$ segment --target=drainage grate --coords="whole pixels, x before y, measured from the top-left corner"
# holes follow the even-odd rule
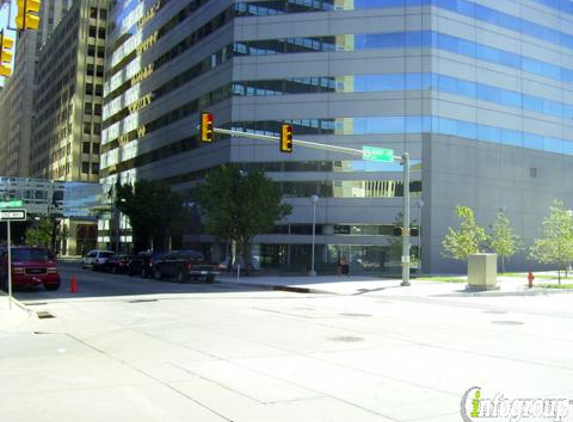
[[[364,340],[364,339],[360,337],[350,336],[335,336],[337,337],[332,337],[328,338],[328,340],[338,342],[359,342]]]
[[[372,317],[372,315],[371,314],[353,313],[339,313],[338,315],[342,316],[357,317]]]
[[[492,321],[493,324],[500,325],[509,325],[513,326],[520,325],[524,325],[524,323],[519,321]]]
[[[49,312],[47,311],[38,311],[36,312],[39,319],[47,319],[54,318],[56,317]]]

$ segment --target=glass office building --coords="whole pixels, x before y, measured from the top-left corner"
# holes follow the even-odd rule
[[[397,269],[393,226],[399,219],[403,190],[400,164],[378,164],[331,152],[310,150],[295,146],[294,154],[280,154],[276,144],[244,139],[217,138],[213,145],[201,146],[197,135],[198,111],[213,111],[217,126],[277,135],[282,122],[292,123],[296,138],[360,149],[364,145],[394,149],[396,156],[408,151],[413,159],[412,206],[413,225],[422,225],[421,236],[413,238],[416,252],[420,244],[425,271],[444,272],[462,268],[442,258],[441,241],[448,226],[455,225],[454,206],[472,206],[481,225],[491,224],[500,208],[506,211],[527,246],[539,233],[540,224],[554,198],[561,199],[571,206],[573,160],[573,2],[568,0],[283,0],[251,1],[188,0],[130,1],[116,2],[111,11],[103,117],[101,177],[105,184],[142,178],[168,180],[177,190],[186,191],[212,168],[227,162],[241,163],[246,171],[261,167],[282,187],[285,199],[294,205],[293,214],[276,225],[274,232],[257,238],[258,252],[266,264],[306,264],[309,256],[313,218],[311,194],[318,194],[316,227],[319,265],[332,266],[341,252],[349,255],[356,271]],[[185,238],[188,243],[211,241],[206,237],[189,233]],[[512,261],[517,267],[526,263],[524,253]]]

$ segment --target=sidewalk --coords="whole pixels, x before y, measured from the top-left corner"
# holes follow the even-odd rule
[[[394,295],[415,296],[513,296],[530,296],[539,295],[573,293],[573,290],[544,289],[535,287],[530,290],[527,286],[527,279],[515,277],[498,277],[499,290],[479,292],[473,291],[467,291],[465,282],[457,283],[411,279],[411,286],[402,288],[400,279],[365,276],[319,276],[315,277],[305,276],[294,277],[290,276],[243,276],[239,278],[228,275],[222,275],[217,278],[217,282],[222,283],[258,287],[276,290],[282,290],[300,293],[343,295],[358,295],[385,291],[390,292]]]
[[[13,301],[10,308],[9,303],[8,296],[0,292],[0,331],[9,331],[28,321],[34,317],[31,311],[28,310],[16,301]]]

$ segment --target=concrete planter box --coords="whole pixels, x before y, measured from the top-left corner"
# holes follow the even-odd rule
[[[478,254],[469,255],[468,262],[468,281],[467,290],[479,291],[494,290],[498,290],[497,281],[497,254],[485,253]]]

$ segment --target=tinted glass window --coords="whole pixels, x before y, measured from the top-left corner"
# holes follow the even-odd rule
[[[100,252],[100,257],[104,258],[113,256],[115,254],[112,252]]]
[[[52,258],[51,257],[47,250],[43,249],[12,249],[12,261],[46,261]]]

